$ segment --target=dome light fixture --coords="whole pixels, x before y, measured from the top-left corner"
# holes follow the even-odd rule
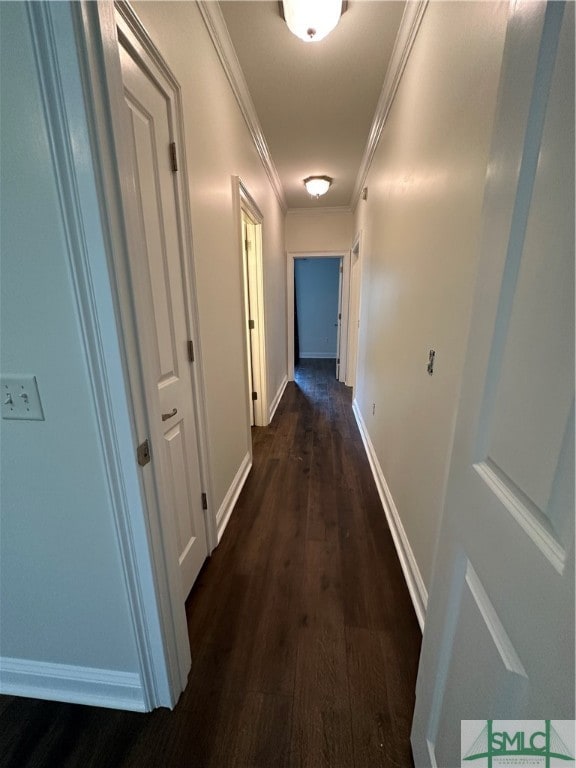
[[[333,179],[325,175],[320,176],[310,176],[304,179],[304,184],[311,197],[318,198],[326,193],[331,185]]]
[[[289,28],[297,37],[306,42],[318,42],[327,36],[338,24],[341,14],[346,10],[347,2],[343,3],[342,0],[282,0],[281,7],[284,18]]]

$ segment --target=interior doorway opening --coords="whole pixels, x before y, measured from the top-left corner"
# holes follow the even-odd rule
[[[247,387],[247,406],[249,425],[254,426],[266,426],[269,422],[266,355],[262,244],[262,227],[263,217],[257,205],[240,180],[236,177],[239,225],[241,240],[241,256],[244,302],[244,329]]]
[[[302,359],[323,359],[332,362],[334,375],[338,379],[341,310],[342,292],[341,288],[342,258],[305,258],[295,260],[294,333],[294,363],[296,367]]]
[[[350,251],[333,251],[326,252],[289,253],[287,263],[287,287],[288,379],[294,380],[296,358],[334,359],[336,380],[346,382],[347,362],[350,284]],[[302,338],[302,331],[305,327],[305,339]]]

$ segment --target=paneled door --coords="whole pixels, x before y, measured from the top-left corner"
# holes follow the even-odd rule
[[[151,425],[151,451],[160,499],[163,537],[176,542],[181,577],[183,598],[187,597],[207,553],[207,545],[201,481],[197,415],[195,408],[192,368],[193,352],[190,346],[190,315],[188,305],[184,237],[177,181],[179,151],[174,142],[174,93],[171,85],[155,62],[149,62],[120,35],[120,56],[126,106],[126,123],[133,140],[134,195],[140,216],[131,226],[141,233],[141,250],[130,249],[130,278],[135,307],[140,363],[144,379],[146,407]]]
[[[511,3],[485,197],[478,281],[443,519],[427,611],[418,681],[412,741],[416,766],[492,765],[483,761],[461,763],[461,720],[574,719],[574,86],[574,3]]]

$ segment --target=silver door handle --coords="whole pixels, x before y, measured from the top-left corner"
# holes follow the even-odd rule
[[[174,408],[171,412],[162,414],[162,421],[166,421],[171,418],[177,414],[177,408]]]

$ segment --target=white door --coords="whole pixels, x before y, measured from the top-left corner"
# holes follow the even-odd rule
[[[358,345],[358,338],[360,318],[360,296],[361,274],[360,249],[360,237],[358,237],[351,251],[350,278],[350,301],[348,321],[348,343],[347,348],[348,352],[346,376],[346,386],[356,387],[356,372]]]
[[[207,553],[205,522],[203,509],[197,428],[189,347],[189,322],[185,281],[184,255],[180,227],[179,204],[171,157],[173,96],[165,83],[142,65],[132,51],[120,45],[120,54],[126,106],[126,119],[133,136],[134,155],[133,160],[135,193],[140,212],[139,226],[143,234],[143,251],[130,253],[130,274],[136,310],[140,359],[146,391],[146,405],[151,424],[151,453],[159,490],[164,533],[176,539],[184,599],[190,590]]]
[[[574,719],[574,119],[574,4],[511,3],[491,156],[488,168],[479,274],[445,508],[428,605],[418,679],[412,742],[416,766],[460,767],[460,720]],[[480,732],[477,754],[497,747],[488,744]],[[481,758],[461,765],[497,765]]]
[[[254,381],[255,380],[254,373],[253,333],[255,329],[255,319],[257,314],[253,309],[253,297],[251,293],[250,264],[251,233],[250,230],[252,223],[243,211],[241,212],[242,228],[243,276],[244,280],[244,292],[245,320],[247,327],[247,343],[246,347],[249,390],[248,391],[251,426],[255,426],[255,402],[253,393],[257,392]]]
[[[338,298],[338,311],[337,320],[335,324],[337,328],[337,340],[336,363],[336,379],[340,380],[341,359],[342,349],[342,319],[343,297],[343,269],[342,258],[339,261],[339,275]]]

